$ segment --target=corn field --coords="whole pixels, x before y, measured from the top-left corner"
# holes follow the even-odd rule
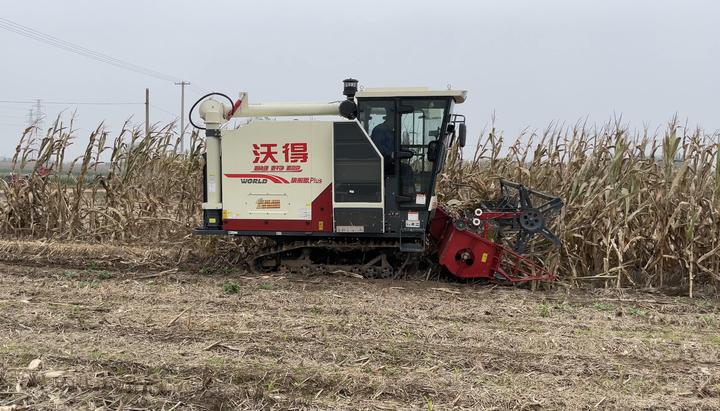
[[[83,154],[76,158],[66,158],[68,148],[76,142],[72,119],[66,126],[59,117],[44,136],[37,137],[34,128],[25,129],[12,159],[12,175],[5,179],[2,190],[4,200],[0,230],[4,235],[19,238],[42,238],[99,242],[150,243],[183,239],[198,222],[202,192],[201,176],[202,162],[202,145],[196,134],[192,134],[188,153],[180,153],[178,140],[172,124],[152,130],[146,139],[142,128],[129,128],[127,122],[116,136],[111,136],[102,124],[89,135]]]
[[[495,195],[499,176],[562,197],[566,205],[551,226],[564,243],[546,255],[545,264],[557,272],[566,284],[590,283],[606,287],[679,288],[693,293],[694,288],[720,285],[720,165],[717,137],[706,135],[699,129],[691,130],[672,120],[659,135],[647,132],[631,133],[628,128],[614,122],[601,127],[550,127],[541,133],[521,135],[507,149],[502,134],[494,129],[482,134],[473,155],[463,158],[458,150],[452,152],[439,179],[440,201],[458,200],[470,207]],[[126,126],[112,136],[102,124],[88,136],[83,154],[76,158],[65,157],[71,144],[78,143],[72,120],[65,124],[59,117],[48,131],[39,137],[31,127],[24,132],[12,158],[13,174],[2,181],[0,233],[6,238],[67,240],[109,244],[174,244],[203,241],[190,239],[190,231],[200,223],[202,190],[202,140],[193,133],[188,151],[181,154],[174,124],[154,128],[147,137],[143,129]]]

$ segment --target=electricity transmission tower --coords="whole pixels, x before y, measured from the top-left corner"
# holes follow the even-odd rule
[[[28,127],[35,127],[32,134],[39,134],[39,131],[45,127],[43,122],[45,114],[43,112],[41,99],[37,99],[34,107],[31,107],[28,114]]]
[[[37,99],[36,101],[35,112],[35,120],[37,128],[38,131],[42,131],[44,127],[44,119],[45,113],[43,113],[41,99]]]

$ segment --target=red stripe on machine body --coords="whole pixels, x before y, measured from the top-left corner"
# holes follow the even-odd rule
[[[284,219],[280,220],[270,219],[223,219],[223,229],[235,231],[258,231],[281,232],[332,232],[333,228],[332,185],[331,183],[311,203],[311,220],[294,220]]]

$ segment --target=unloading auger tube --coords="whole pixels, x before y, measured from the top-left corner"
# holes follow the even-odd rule
[[[465,116],[453,113],[454,107],[466,100],[466,90],[433,90],[425,88],[390,88],[358,90],[358,81],[350,78],[343,81],[343,100],[326,103],[291,103],[251,104],[247,93],[241,92],[236,102],[223,93],[211,93],[198,100],[190,109],[190,123],[206,132],[203,214],[203,225],[193,232],[197,235],[221,235],[267,237],[275,244],[254,256],[249,263],[252,270],[331,271],[373,277],[395,277],[406,271],[439,268],[455,277],[508,283],[536,280],[553,280],[555,275],[523,253],[535,233],[557,245],[560,241],[545,225],[562,204],[560,199],[505,180],[500,182],[501,193],[497,199],[478,199],[476,207],[466,211],[437,206],[436,181],[450,152],[464,146],[466,138]],[[222,128],[231,118],[256,118],[234,129]],[[204,123],[204,128],[192,121],[195,107]],[[321,117],[298,121],[296,117]],[[267,118],[294,117],[288,120]]]

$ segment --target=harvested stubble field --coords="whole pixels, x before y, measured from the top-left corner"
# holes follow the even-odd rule
[[[141,271],[85,270],[0,264],[0,365],[0,405],[23,405],[33,409],[317,409],[563,409],[717,409],[720,404],[720,304],[705,300],[606,290],[535,292],[519,289],[427,282],[359,280],[345,277],[284,275],[252,276],[243,272]]]

